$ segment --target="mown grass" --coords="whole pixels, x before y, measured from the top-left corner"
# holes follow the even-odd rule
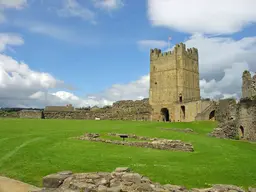
[[[232,184],[244,187],[255,186],[256,182],[256,144],[241,141],[225,140],[209,137],[206,135],[217,125],[213,122],[173,123],[145,122],[107,121],[54,120],[35,120],[13,119],[0,119],[0,174],[39,186],[41,186],[42,177],[48,174],[66,170],[71,170],[77,172],[111,171],[120,166],[130,167],[134,171],[147,176],[154,181],[163,184],[169,183],[189,187],[204,187],[208,184]],[[193,144],[195,152],[178,152],[164,151],[153,149],[139,148],[128,146],[123,146],[71,139],[87,132],[100,133],[105,134],[110,132],[119,133],[128,133],[143,136],[156,137],[182,140]],[[164,128],[190,128],[199,134],[161,130]]]

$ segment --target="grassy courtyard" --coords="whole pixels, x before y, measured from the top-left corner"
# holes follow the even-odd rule
[[[84,172],[105,171],[109,172],[120,166],[130,167],[134,171],[147,176],[155,182],[159,182],[162,184],[168,183],[190,187],[204,187],[208,184],[233,184],[244,187],[252,186],[256,186],[256,144],[239,141],[224,140],[210,137],[206,135],[217,125],[213,122],[175,123],[130,122],[120,121],[90,121],[68,120],[34,120],[12,119],[0,119],[0,175],[6,176],[24,181],[34,185],[41,186],[42,177],[48,174],[65,170],[71,170],[74,172]],[[86,132],[101,133],[107,133],[111,132],[120,133],[130,133],[142,136],[156,137],[181,140],[193,144],[195,152],[178,152],[123,146],[78,140],[73,139],[70,137],[80,136]],[[161,130],[164,128],[191,128],[198,134]]]

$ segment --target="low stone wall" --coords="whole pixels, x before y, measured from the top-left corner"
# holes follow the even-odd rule
[[[19,112],[12,112],[0,111],[0,118],[19,118]]]
[[[27,110],[23,110],[19,112],[19,116],[20,118],[35,119],[42,119],[43,117],[43,112],[41,111],[37,111],[33,110],[35,111]]]
[[[152,182],[149,178],[143,176],[137,173],[131,172],[130,168],[124,168],[116,168],[112,173],[104,172],[82,173],[76,173],[74,174],[70,171],[61,172],[54,174],[48,175],[43,178],[43,185],[44,189],[37,192],[79,192],[83,191],[92,192],[245,192],[242,188],[232,185],[213,185],[212,187],[204,189],[187,189],[186,187],[168,184],[164,185],[157,183]],[[249,187],[248,192],[255,192],[256,188]]]
[[[91,120],[95,120],[95,118],[99,118],[102,120],[134,120],[149,121],[150,119],[150,113],[131,113],[125,112],[127,113],[122,113],[112,112],[111,110],[99,109],[95,111],[82,111],[64,112],[66,111],[60,112],[44,112],[44,115],[45,119],[80,119]]]
[[[100,135],[99,134],[95,134],[89,133],[82,136],[78,137],[78,139],[83,140],[93,141],[119,145],[135,146],[136,147],[150,148],[162,150],[180,151],[193,152],[194,150],[192,144],[181,142],[183,141],[177,140],[172,140],[156,138],[152,138],[139,136],[128,134],[126,134],[127,138],[133,138],[131,139],[142,140],[137,142],[126,141],[108,140],[100,138],[99,139]],[[120,134],[114,133],[109,133],[109,136],[114,136],[119,138]],[[141,141],[145,141],[146,142],[141,142]]]
[[[118,101],[113,104],[113,106],[106,106],[102,108],[92,107],[94,108],[87,108],[86,110],[82,109],[78,109],[74,110],[72,106],[66,106],[62,107],[50,106],[46,107],[42,113],[38,111],[29,110],[25,110],[21,112],[10,112],[0,111],[0,117],[4,118],[8,117],[13,118],[33,118],[56,119],[76,119],[93,120],[97,119],[106,120],[128,120],[147,121],[151,120],[151,113],[152,109],[147,98],[142,100],[135,100],[137,101],[128,100]]]
[[[143,100],[133,101],[129,100],[125,101],[119,101],[114,103],[112,107],[105,107],[92,110],[88,110],[66,111],[44,111],[44,115],[45,119],[79,119],[94,120],[95,118],[99,118],[102,120],[134,120],[149,121],[151,116],[151,107],[148,102],[148,98]]]

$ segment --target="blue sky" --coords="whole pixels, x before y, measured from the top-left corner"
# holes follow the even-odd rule
[[[241,75],[243,70],[256,71],[256,59],[251,56],[256,53],[256,14],[254,9],[256,2],[252,0],[219,0],[213,1],[191,0],[189,4],[184,0],[89,0],[85,1],[79,0],[58,0],[54,1],[48,0],[0,0],[0,63],[2,67],[2,74],[0,71],[0,97],[5,98],[0,101],[1,106],[11,105],[20,106],[43,106],[45,95],[42,90],[48,90],[48,104],[60,105],[70,103],[77,106],[110,104],[114,101],[121,99],[140,99],[148,96],[149,78],[149,49],[157,47],[167,51],[167,42],[168,36],[172,37],[171,46],[177,43],[184,42],[189,47],[195,47],[199,48],[200,66],[200,76],[201,96],[214,98],[227,97],[239,97],[241,89]],[[27,70],[21,70],[23,63],[27,66]],[[15,94],[22,91],[22,94]],[[12,74],[16,71],[16,76]]]

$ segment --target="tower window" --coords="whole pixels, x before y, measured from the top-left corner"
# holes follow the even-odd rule
[[[157,85],[157,82],[155,82],[155,85]]]
[[[183,98],[182,100],[182,94],[179,94],[179,102],[182,102]]]

